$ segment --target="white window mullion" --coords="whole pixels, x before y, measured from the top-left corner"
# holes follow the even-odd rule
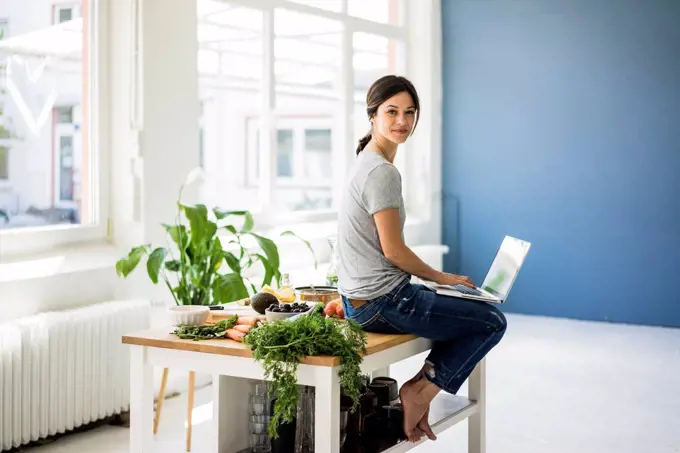
[[[406,155],[413,160],[407,160],[410,186],[407,196],[417,218],[427,224],[427,235],[423,234],[420,239],[426,238],[434,244],[441,240],[441,163],[442,153],[441,130],[442,89],[441,68],[441,27],[439,23],[439,13],[441,6],[440,0],[427,0],[427,6],[415,6],[409,2],[407,14],[407,26],[409,30],[409,37],[407,50],[408,66],[407,74],[417,88],[421,104],[421,118],[417,129],[409,144],[411,150],[428,150],[424,153],[411,152]]]
[[[260,145],[259,194],[262,212],[271,212],[273,194],[276,178],[276,140],[274,111],[275,107],[275,84],[274,61],[274,9],[263,10],[263,55],[262,92],[260,134]]]
[[[338,127],[334,130],[333,143],[333,161],[339,164],[333,166],[333,209],[338,210],[344,191],[347,174],[353,163],[355,156],[353,144],[356,141],[352,139],[354,128],[354,102],[353,98],[354,88],[353,49],[353,35],[354,31],[349,23],[345,23],[342,32],[341,55],[340,97],[339,119],[336,123]],[[343,4],[343,12],[347,12],[347,0]]]

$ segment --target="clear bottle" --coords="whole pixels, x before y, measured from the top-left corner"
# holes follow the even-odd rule
[[[293,288],[289,273],[282,273],[281,285],[277,291],[277,295],[280,301],[289,303],[295,301],[296,297],[294,288]]]
[[[326,272],[326,285],[329,286],[337,287],[338,281],[338,276],[339,258],[337,254],[337,237],[332,237],[327,239],[331,250],[331,261],[329,266]]]

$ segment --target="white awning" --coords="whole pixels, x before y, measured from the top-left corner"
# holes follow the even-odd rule
[[[79,18],[56,25],[5,39],[0,40],[0,54],[7,55],[27,55],[41,57],[53,57],[65,59],[73,59],[80,60],[82,57],[82,47],[83,43],[82,34],[83,23],[82,18]]]

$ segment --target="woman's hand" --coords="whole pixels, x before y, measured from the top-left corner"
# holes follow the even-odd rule
[[[460,275],[446,273],[442,273],[440,277],[434,282],[441,285],[450,285],[452,286],[460,284],[472,288],[476,288],[476,286],[472,280],[469,277]]]

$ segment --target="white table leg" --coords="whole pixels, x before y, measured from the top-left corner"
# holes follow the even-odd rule
[[[237,453],[249,447],[249,409],[248,399],[251,388],[250,380],[221,375],[213,375],[213,446],[211,451],[217,453]]]
[[[389,377],[390,375],[390,367],[388,366],[383,368],[377,369],[371,372],[371,379],[373,379],[377,377]]]
[[[468,426],[468,453],[486,453],[486,359],[482,359],[475,368],[471,374],[469,380],[469,399],[477,401],[477,412],[469,417]]]
[[[316,367],[315,398],[315,410],[314,449],[315,453],[339,453],[340,449],[340,387],[337,368],[325,367]]]
[[[148,364],[146,358],[147,347],[130,345],[130,453],[152,453],[153,445],[153,367]]]

